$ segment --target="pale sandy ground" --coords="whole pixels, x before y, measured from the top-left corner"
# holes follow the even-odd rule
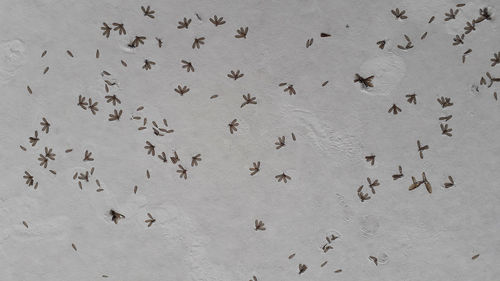
[[[500,50],[497,0],[465,2],[455,20],[444,22],[445,14],[460,1],[234,1],[114,1],[0,0],[0,91],[1,95],[0,274],[0,281],[81,280],[249,280],[255,275],[258,280],[389,280],[400,281],[453,280],[500,280],[500,222],[499,167],[500,105],[492,96],[500,83],[488,88],[478,84],[486,72],[500,77],[500,65],[490,67],[492,55]],[[476,24],[476,30],[466,36],[463,45],[452,46],[452,38],[485,7],[489,7],[494,19]],[[187,181],[178,177],[177,166],[146,154],[145,140],[156,145],[156,154],[177,152],[188,173]],[[151,121],[166,118],[173,133],[159,138],[151,130]],[[423,186],[408,192],[412,175],[419,179],[424,171],[434,190],[429,195]],[[97,101],[99,110],[95,116],[77,106],[79,94]],[[122,102],[115,107],[105,99],[103,70],[110,72],[110,94],[116,94]],[[100,29],[103,23],[125,23],[126,36],[113,31],[107,40]],[[373,88],[365,90],[353,82],[354,74],[375,75]],[[57,155],[45,170],[36,160],[47,146]],[[451,114],[452,138],[441,134],[439,117]],[[72,174],[86,171],[96,169],[81,191]],[[328,234],[340,235],[326,254],[321,248]],[[25,184],[23,173],[28,170],[39,184],[37,190]],[[145,44],[131,50],[127,45],[137,35],[146,36]],[[372,198],[362,203],[355,192],[362,184]],[[239,108],[246,93],[257,97],[257,104]],[[126,216],[116,224],[112,222],[108,211],[112,208]],[[397,8],[406,10],[407,20],[396,20],[390,11]],[[289,96],[278,83],[292,83],[298,94]],[[407,44],[402,34],[409,35],[415,48],[405,51],[395,46]],[[374,195],[367,188],[367,176],[380,182]],[[107,121],[114,108],[124,110],[120,121]],[[421,160],[417,151],[416,140],[430,146]],[[139,7],[151,5],[156,17],[152,19],[143,15]],[[175,27],[184,16],[193,19],[188,30]],[[235,39],[236,29],[249,26],[247,39]],[[435,99],[449,96],[454,105],[443,109]],[[208,20],[215,15],[224,17],[226,24],[216,27]],[[187,74],[180,60],[192,61],[196,72]],[[148,117],[147,130],[137,131],[143,120],[131,120],[132,116]],[[225,75],[238,68],[245,76],[235,81]],[[173,90],[179,85],[189,85],[190,91],[182,97]],[[279,136],[286,136],[286,146],[276,151],[274,143]],[[238,131],[231,135],[226,124],[238,118]],[[191,49],[194,37],[206,37],[200,49]],[[33,148],[27,140],[37,129],[40,140]],[[258,160],[262,171],[251,177],[248,170]],[[397,116],[386,112],[394,102],[403,110]],[[151,71],[141,69],[145,58],[156,62]],[[42,116],[51,123],[49,134],[41,131]],[[292,177],[285,185],[274,178],[283,172]],[[407,103],[405,94],[417,93],[417,105]],[[254,230],[254,219],[263,220],[266,231]],[[202,162],[191,168],[191,157],[201,152]],[[82,162],[85,150],[91,151],[95,161]],[[398,165],[402,165],[404,177],[393,181]],[[448,176],[453,176],[455,187],[443,188]],[[147,228],[147,213],[151,213],[157,221]],[[377,155],[373,167],[363,157]],[[309,268],[299,276],[298,264],[306,264]],[[386,39],[386,47],[381,51],[375,42]],[[155,37],[163,38],[164,46],[158,49]],[[472,51],[462,64],[462,55],[469,47]],[[306,39],[314,38],[312,47],[305,48]],[[367,257],[378,256],[378,267]],[[320,38],[320,32],[330,33],[332,37]],[[97,193],[96,178],[104,190]],[[290,140],[293,131],[298,140]]]

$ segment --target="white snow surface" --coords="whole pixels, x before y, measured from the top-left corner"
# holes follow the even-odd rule
[[[393,0],[156,1],[116,0],[0,0],[0,89],[2,105],[0,143],[0,281],[108,280],[112,281],[169,280],[233,281],[238,280],[352,280],[425,281],[429,280],[500,281],[500,170],[500,105],[492,94],[500,91],[499,83],[480,85],[480,77],[500,77],[500,64],[492,67],[490,59],[500,51],[499,1]],[[487,6],[492,18],[476,24],[476,30],[465,35],[464,44],[453,46],[453,38]],[[112,29],[109,39],[102,35],[102,23],[124,23],[126,35]],[[409,192],[412,176],[421,181],[423,171],[433,188],[430,194],[423,185]],[[95,115],[77,105],[79,95],[98,103]],[[161,128],[163,117],[174,132],[159,136],[153,134],[153,119]],[[352,80],[357,72],[364,77],[372,75],[374,87],[363,88]],[[47,146],[56,154],[45,169],[38,159]],[[93,169],[82,190],[72,175]],[[126,46],[137,36],[147,37],[136,49]],[[372,198],[361,203],[357,190],[360,185]],[[114,224],[108,211],[112,209],[126,216]],[[450,97],[453,105],[442,109],[437,98]],[[381,182],[373,195],[368,186],[367,178]],[[407,19],[396,19],[390,10],[406,10]],[[239,27],[248,27],[247,38],[234,38]],[[176,28],[182,18],[192,19],[188,29]],[[38,188],[26,184],[25,170],[33,176]],[[326,235],[338,236],[325,254]],[[122,110],[121,120],[107,121],[114,110]],[[173,90],[179,85],[191,88],[183,97]],[[453,129],[451,137],[441,134],[440,123]],[[260,160],[260,171],[251,177],[249,167]],[[415,46],[405,51],[396,45],[406,45],[405,33]],[[181,60],[193,62],[194,73],[182,68]],[[239,69],[244,76],[234,81],[226,75]],[[459,9],[455,19],[443,21],[450,9]],[[416,140],[429,147],[420,159]],[[146,140],[155,145],[155,156],[147,155]],[[178,163],[188,170],[186,179],[178,177]],[[141,5],[153,9],[155,18],[144,16]],[[240,107],[248,93],[258,102]],[[217,27],[208,19],[223,16],[225,23]],[[108,94],[119,97],[121,104],[106,103]],[[200,48],[192,48],[194,38],[206,37]],[[234,119],[240,124],[232,135],[227,125]],[[142,68],[145,59],[156,62],[149,71]],[[49,133],[42,132],[42,117],[50,123]],[[37,130],[39,141],[33,147],[28,140]],[[402,110],[396,115],[387,112],[394,103]],[[405,95],[416,93],[417,104],[409,103]],[[255,220],[263,221],[266,230],[255,230]],[[285,183],[274,177],[283,173],[292,178]],[[285,135],[285,146],[277,150],[275,143]],[[191,157],[201,154],[198,166],[191,166]],[[82,161],[86,150],[92,153],[93,161]],[[170,160],[175,150],[181,161],[174,165]],[[376,156],[374,166],[364,159],[371,154]],[[404,177],[392,180],[401,165]],[[291,83],[297,95],[283,91]],[[462,54],[469,49],[473,50],[462,64]],[[168,156],[167,164],[157,157],[163,152]],[[148,228],[149,212],[157,220]],[[299,264],[307,264],[307,270],[299,275]],[[450,175],[456,185],[445,189]],[[384,50],[375,43],[386,39]],[[112,83],[107,94],[104,79]],[[313,38],[313,44],[306,49],[306,40]],[[448,122],[437,118],[452,115]],[[368,257],[378,257],[378,266]],[[137,130],[148,119],[145,130]],[[160,49],[156,37],[164,41]],[[319,37],[323,31],[332,37]]]

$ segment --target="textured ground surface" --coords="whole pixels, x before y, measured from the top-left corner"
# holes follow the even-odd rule
[[[500,65],[495,65],[494,54],[500,52],[498,2],[492,0],[467,2],[433,1],[136,1],[0,0],[0,87],[2,110],[0,141],[0,280],[26,281],[55,280],[207,280],[331,280],[389,280],[400,281],[453,280],[499,280],[500,222],[499,163],[500,109],[494,93],[500,91]],[[122,22],[127,34],[111,29],[108,39],[103,33],[103,22],[113,28]],[[474,29],[455,45],[453,38],[468,31],[463,28],[474,20]],[[372,88],[353,81],[356,74],[371,78]],[[125,216],[113,223],[111,209]],[[245,75],[235,80],[227,75],[238,70]],[[140,8],[149,6],[155,13],[150,18]],[[184,18],[192,20],[187,28],[177,28]],[[236,118],[238,125],[232,134],[228,125]],[[259,171],[252,176],[251,166],[260,161]],[[190,90],[182,95],[173,90],[180,86]],[[420,186],[409,192],[413,176]],[[190,62],[195,71],[187,71],[182,61]],[[391,10],[406,11],[398,20]],[[247,94],[257,102],[243,105]],[[204,38],[198,49],[194,44],[195,38]],[[154,62],[149,69],[143,68],[146,60]],[[364,157],[375,155],[373,165]],[[191,162],[198,153],[202,161]],[[182,178],[182,168],[187,169],[186,179]],[[180,161],[171,161],[175,151]],[[256,230],[255,220],[264,224]],[[419,156],[417,140],[423,148]],[[146,142],[154,146],[154,154]]]

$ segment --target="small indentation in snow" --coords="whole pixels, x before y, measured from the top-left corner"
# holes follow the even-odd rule
[[[18,68],[25,64],[26,60],[25,57],[25,44],[19,40],[12,40],[0,44],[0,82],[6,83],[13,78]]]
[[[364,77],[374,75],[372,82],[374,86],[373,88],[361,88],[363,92],[372,95],[387,96],[393,91],[406,74],[406,65],[402,58],[393,54],[387,55],[371,59],[363,63],[360,68],[360,75]],[[357,88],[361,86],[356,83]]]

